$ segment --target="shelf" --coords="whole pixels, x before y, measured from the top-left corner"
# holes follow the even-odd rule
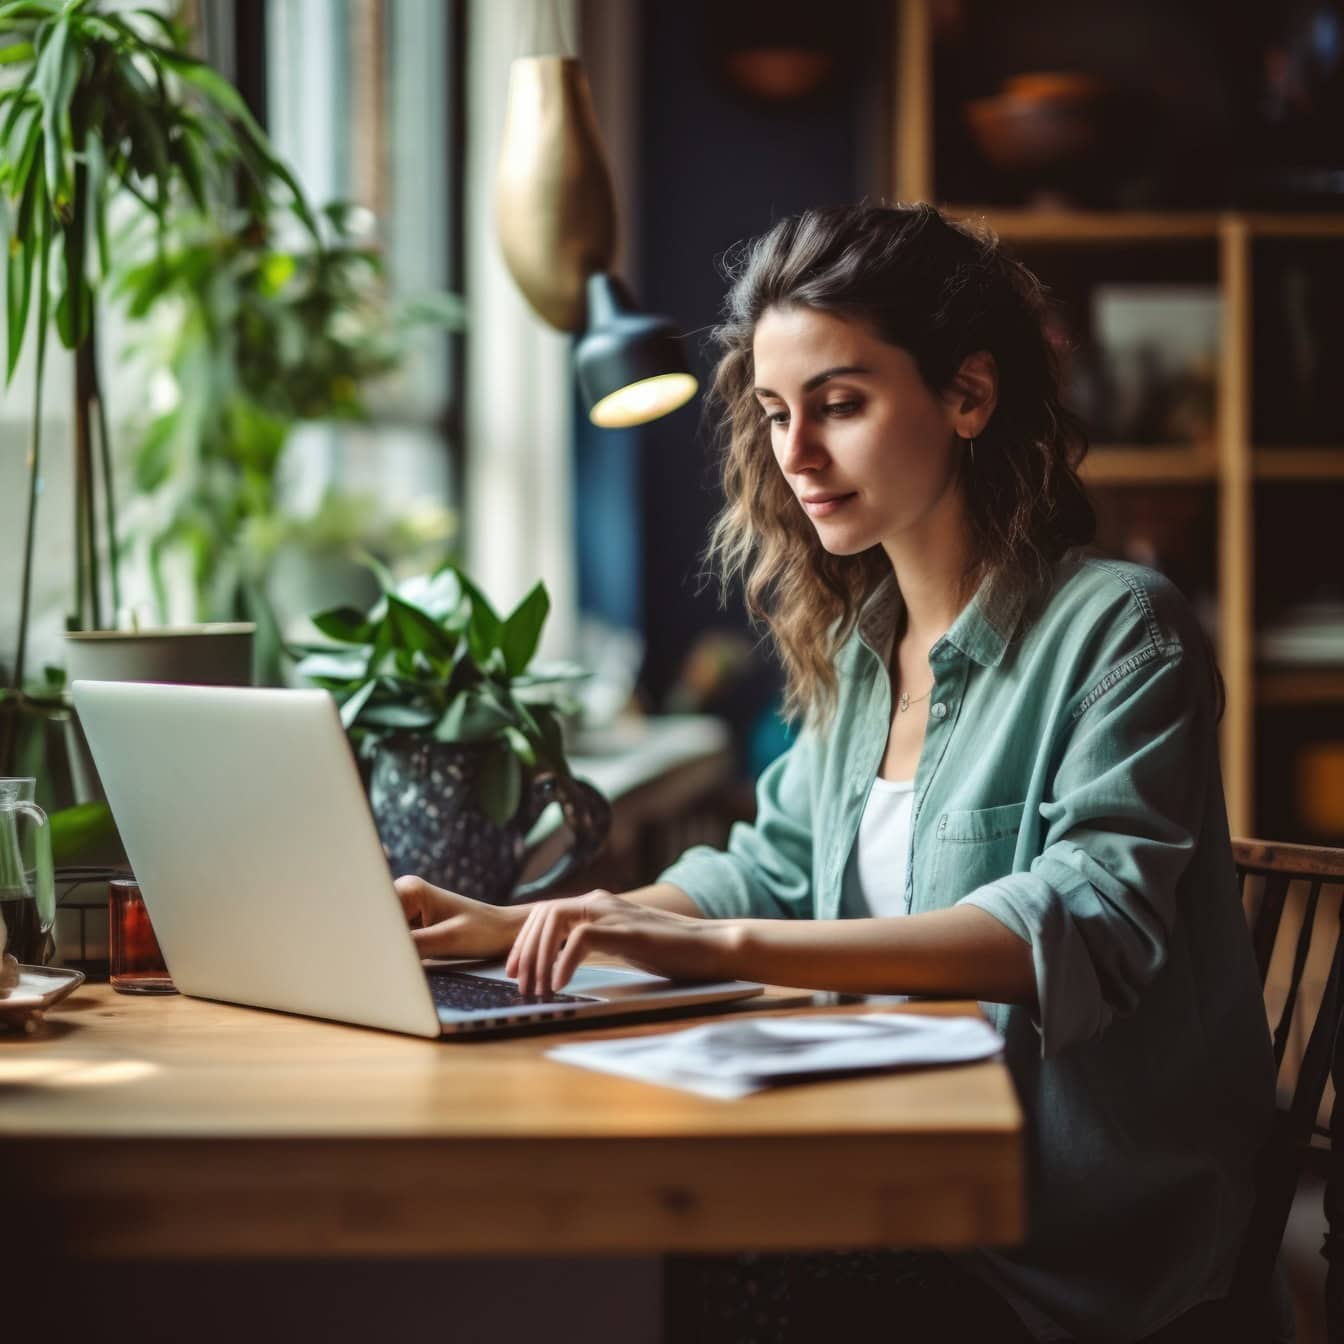
[[[954,217],[987,222],[1004,240],[1072,243],[1195,240],[1213,240],[1218,236],[1219,217],[1213,213],[1110,212],[1006,209],[991,207],[948,205],[944,210]]]
[[[1092,485],[1200,482],[1214,481],[1217,475],[1217,463],[1207,451],[1186,445],[1093,445],[1081,466],[1080,473],[1085,482]]]
[[[1243,226],[1251,237],[1308,238],[1344,238],[1344,214],[1275,214],[1256,212],[1106,211],[1036,210],[948,204],[943,209],[955,218],[986,221],[1004,240],[1022,242],[1074,243],[1159,242],[1198,240],[1214,241],[1227,226]]]
[[[1333,213],[1309,214],[1253,214],[1245,215],[1251,235],[1259,237],[1311,238],[1344,238],[1344,215]]]
[[[1253,469],[1256,479],[1293,481],[1344,480],[1344,443],[1338,447],[1298,447],[1290,446],[1256,447],[1253,451]]]
[[[1296,669],[1262,669],[1257,672],[1257,701],[1262,706],[1294,706],[1344,702],[1344,667],[1315,667]]]

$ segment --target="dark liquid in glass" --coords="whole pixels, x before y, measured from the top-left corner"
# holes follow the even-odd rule
[[[138,887],[131,881],[113,880],[109,885],[110,983],[115,990],[136,993],[176,993],[164,961]]]
[[[30,898],[0,899],[0,912],[7,930],[7,939],[2,950],[14,956],[21,965],[44,965],[47,940],[47,935],[42,932],[36,902]]]

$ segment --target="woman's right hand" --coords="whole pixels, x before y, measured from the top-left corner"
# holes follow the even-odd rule
[[[394,885],[411,928],[412,936],[422,957],[492,958],[506,955],[526,918],[527,907],[496,907],[434,886],[417,876],[403,876],[395,880]]]

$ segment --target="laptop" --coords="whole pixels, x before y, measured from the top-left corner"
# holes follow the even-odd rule
[[[408,929],[335,701],[324,690],[262,689],[76,680],[73,697],[99,776],[174,983],[185,994],[425,1036],[460,1036],[688,1010],[760,994],[764,986],[748,982],[680,983],[631,969],[582,965],[561,993],[524,997],[499,961],[422,962]]]

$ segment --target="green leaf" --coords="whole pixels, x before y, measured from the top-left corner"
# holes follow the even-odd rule
[[[208,212],[209,206],[205,182],[205,173],[197,147],[191,135],[184,133],[170,138],[168,144],[170,159],[175,165],[197,209],[203,213]]]
[[[536,764],[536,753],[533,745],[521,730],[511,726],[504,729],[504,736],[515,756],[525,764],[531,766]]]
[[[490,654],[497,649],[504,625],[483,593],[463,574],[460,579],[471,603],[471,618],[468,630],[468,637],[473,659],[484,668],[489,661]]]
[[[196,88],[220,108],[250,130],[257,139],[264,140],[264,133],[256,122],[243,97],[233,85],[215,70],[183,52],[157,46],[147,43],[147,47],[186,82]]]
[[[89,802],[50,813],[51,838],[54,863],[58,866],[71,863],[89,851],[115,838],[116,831],[111,812],[106,803]]]
[[[17,42],[0,47],[0,65],[9,65],[31,60],[34,55],[33,45],[29,42]]]
[[[6,384],[11,381],[19,360],[31,301],[31,282],[35,249],[28,243],[21,243],[11,250],[7,259],[6,297],[7,301],[7,349]]]
[[[13,132],[19,116],[25,109],[40,114],[40,104],[31,94],[35,79],[35,66],[30,68],[17,88],[6,91],[6,96],[12,100],[12,104],[0,129],[0,146],[12,143]]]
[[[367,660],[365,676],[373,679],[382,671],[384,664],[393,650],[394,644],[392,627],[389,620],[385,618],[376,626],[373,644]]]
[[[383,728],[397,728],[413,731],[427,729],[436,722],[435,711],[408,705],[387,703],[365,708],[360,718],[361,724]]]
[[[28,182],[30,174],[33,170],[41,140],[42,122],[37,108],[29,108],[25,110],[29,118],[28,124],[20,134],[18,121],[15,125],[15,134],[21,138],[22,148],[14,169],[13,184],[17,188]]]
[[[542,627],[549,610],[549,598],[543,583],[538,582],[504,623],[499,643],[510,676],[521,675],[535,653]]]
[[[507,746],[500,744],[486,754],[477,783],[477,800],[486,816],[498,825],[507,824],[516,814],[521,799],[523,771],[519,760]]]
[[[10,0],[12,2],[0,5],[0,22],[13,18],[20,19],[40,19],[53,17],[60,12],[60,0]]]
[[[302,677],[351,683],[365,679],[367,661],[361,654],[336,652],[311,653],[296,665],[295,671]]]
[[[165,225],[169,206],[171,168],[166,143],[158,122],[149,114],[151,106],[161,113],[160,97],[143,77],[132,60],[128,58],[119,63],[119,73],[127,88],[124,104],[135,129],[132,139],[132,161],[136,173],[143,178],[153,176],[156,186],[156,195],[149,208],[160,228]]]
[[[397,581],[392,573],[380,559],[367,550],[360,550],[359,555],[360,560],[374,573],[385,593],[392,593],[396,591],[398,586]]]
[[[363,613],[352,607],[338,607],[321,612],[311,617],[313,625],[324,634],[341,642],[355,644],[369,644],[375,635],[374,627]]]
[[[238,146],[244,157],[259,161],[265,172],[285,185],[291,196],[291,206],[317,244],[321,247],[321,237],[317,222],[297,181],[287,166],[271,151],[264,132],[256,121],[241,94],[225,79],[209,66],[176,52],[156,47],[150,48],[187,83],[191,84],[239,124]]]
[[[565,773],[569,773],[565,757],[563,737],[559,722],[553,711],[545,705],[532,706],[531,713],[539,728],[541,744],[546,763],[550,768]]]
[[[370,680],[362,685],[340,705],[340,718],[345,729],[349,731],[353,725],[372,694],[376,686],[376,681]]]
[[[470,613],[470,603],[464,604],[464,588],[457,571],[450,566],[444,566],[430,576],[416,575],[397,583],[396,590],[399,597],[428,614],[437,621],[458,632],[465,629]],[[455,623],[460,612],[463,618],[459,624]]]
[[[411,605],[392,592],[387,597],[387,622],[391,626],[396,644],[399,648],[413,652],[422,651],[450,659],[457,648],[458,640],[417,607]]]
[[[529,670],[510,679],[514,689],[549,685],[561,683],[583,681],[591,678],[593,673],[578,663],[560,660],[549,660],[544,663],[534,663]]]
[[[432,734],[437,741],[477,741],[494,736],[513,723],[508,714],[475,692],[464,692],[456,698],[441,717]]]
[[[181,50],[186,39],[185,31],[165,15],[154,10],[139,6],[130,12],[153,23],[161,30],[173,51],[178,53],[183,59],[190,59],[187,53]]]
[[[34,86],[42,105],[46,177],[53,205],[58,208],[70,200],[69,174],[65,151],[69,136],[69,102],[80,57],[77,49],[69,48],[71,61],[68,67],[66,59],[70,27],[67,22],[57,23],[37,62]]]

